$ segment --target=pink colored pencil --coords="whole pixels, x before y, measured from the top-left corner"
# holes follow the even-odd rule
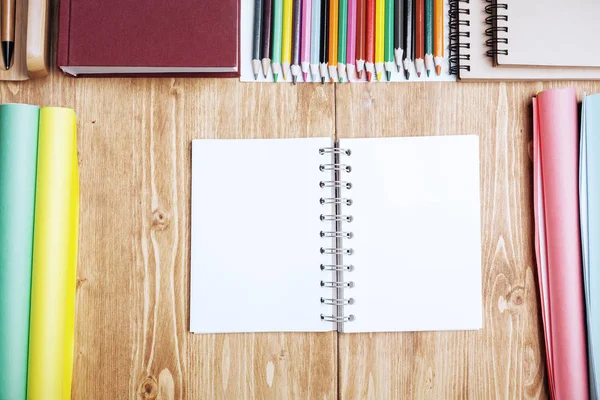
[[[300,57],[302,73],[304,82],[307,82],[307,79],[310,67],[311,32],[312,10],[312,0],[302,0],[301,23],[301,40]]]
[[[356,80],[355,70],[356,54],[356,36],[357,0],[348,0],[348,22],[347,26],[348,31],[347,42],[347,53],[346,58],[348,78],[349,81]]]

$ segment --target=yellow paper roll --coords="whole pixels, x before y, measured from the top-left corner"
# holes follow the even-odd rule
[[[71,388],[74,336],[76,275],[78,236],[79,188],[76,142],[76,120],[74,111],[66,108],[45,107],[40,110],[38,157],[38,169],[36,189],[31,300],[28,378],[28,399],[34,400],[43,399],[61,400],[71,398]]]

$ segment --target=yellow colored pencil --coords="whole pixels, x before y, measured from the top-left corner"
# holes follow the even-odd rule
[[[283,0],[283,14],[282,37],[282,69],[284,80],[287,80],[290,75],[291,53],[292,30],[293,18],[293,0]]]
[[[434,0],[434,59],[437,76],[441,75],[442,67],[444,59],[444,5],[443,0]]]
[[[329,31],[329,58],[328,63],[329,75],[333,83],[338,81],[337,71],[338,57],[338,44],[339,34],[338,30],[339,26],[339,0],[330,0]]]
[[[376,31],[375,36],[375,70],[378,82],[379,82],[384,71],[384,49],[385,27],[385,0],[376,0],[376,18],[375,27]]]

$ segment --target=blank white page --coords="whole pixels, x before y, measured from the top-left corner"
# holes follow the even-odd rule
[[[339,147],[351,149],[352,153],[346,160],[352,167],[351,172],[342,174],[342,180],[350,181],[353,187],[343,194],[353,200],[352,205],[343,207],[343,213],[353,215],[352,223],[344,223],[343,230],[353,232],[352,239],[344,239],[344,247],[353,248],[353,254],[344,258],[344,263],[354,265],[354,271],[344,273],[344,281],[354,281],[354,287],[345,290],[345,297],[354,297],[354,304],[345,307],[345,315],[354,314],[355,320],[344,324],[344,332],[414,331],[481,329],[482,323],[480,206],[478,137],[470,135],[427,137],[361,139],[342,139]]]
[[[201,140],[192,141],[192,185],[190,331],[198,333],[307,331],[325,331],[334,329],[332,324],[321,321],[320,314],[329,312],[331,307],[321,305],[323,271],[319,270],[324,257],[319,252],[323,242],[319,234],[324,226],[319,217],[324,210],[319,200],[324,194],[318,183],[325,178],[318,166],[325,161],[318,148],[331,146],[331,138],[308,138],[303,139]]]

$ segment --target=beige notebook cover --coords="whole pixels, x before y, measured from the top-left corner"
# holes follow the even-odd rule
[[[508,6],[506,10],[498,9],[498,14],[507,16],[506,21],[498,18],[498,26],[504,25],[508,28],[506,32],[498,32],[499,37],[506,38],[507,44],[498,44],[508,51],[498,53],[497,58],[498,65],[507,66],[525,66],[600,67],[600,53],[598,49],[597,41],[600,36],[600,25],[597,20],[600,13],[600,0],[499,0]]]
[[[457,27],[458,32],[459,52],[462,59],[458,60],[460,69],[458,75],[462,81],[477,80],[591,80],[600,79],[600,68],[573,68],[551,67],[494,67],[494,60],[492,55],[488,56],[487,52],[492,49],[492,41],[489,48],[486,42],[493,38],[486,36],[486,29],[493,27],[486,23],[486,18],[491,16],[486,11],[487,0],[472,0],[468,3],[453,0],[457,9],[462,10],[458,15],[459,23]],[[520,1],[525,2],[532,2],[532,0],[517,0],[510,3],[507,10],[499,10],[498,14],[506,13],[510,15],[509,23],[513,22],[513,10],[519,7],[512,7],[512,3]],[[556,55],[564,54],[562,50]],[[548,0],[553,4],[555,0]],[[600,51],[595,55],[600,56]]]

